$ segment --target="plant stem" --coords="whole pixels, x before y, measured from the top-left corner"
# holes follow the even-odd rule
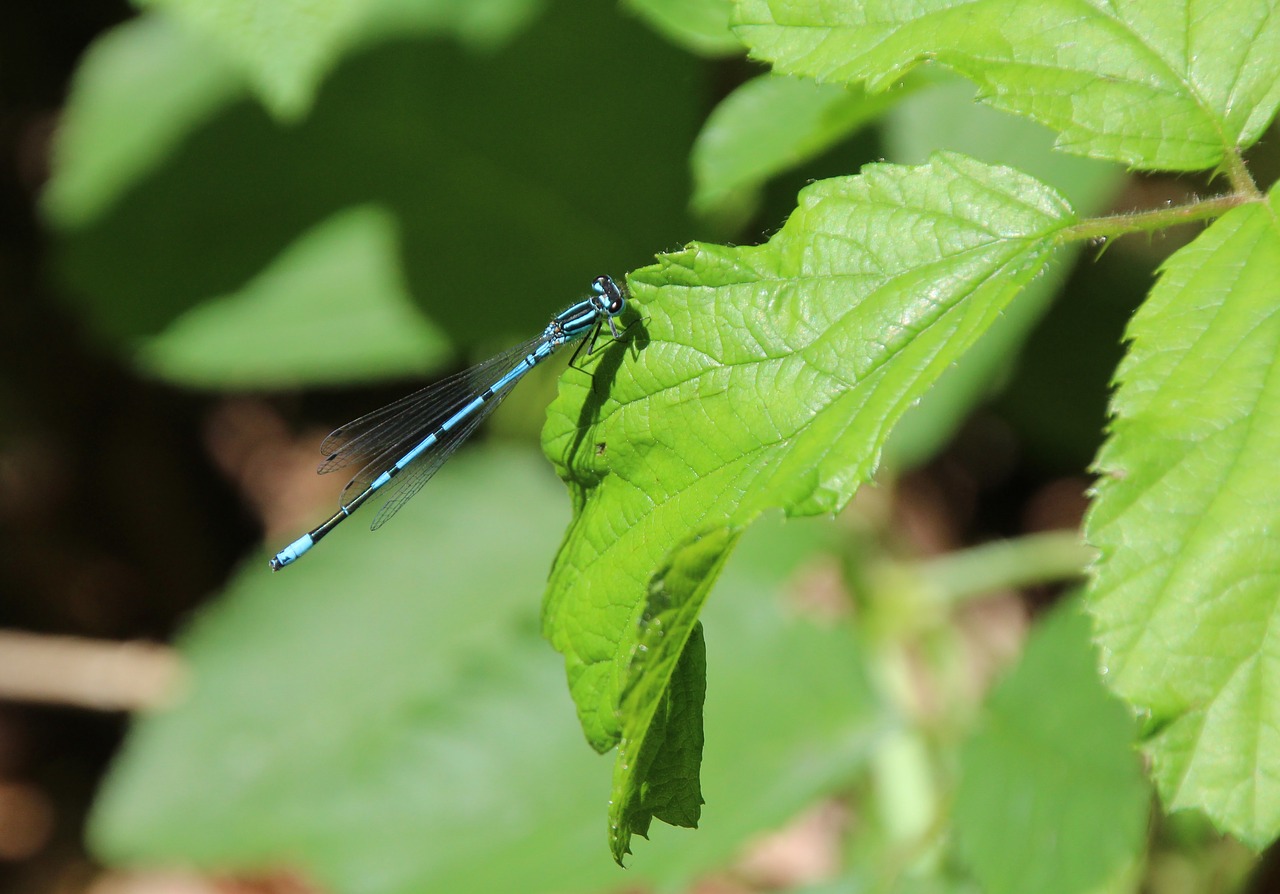
[[[1081,541],[1079,533],[1074,531],[1056,531],[994,542],[952,553],[920,563],[915,571],[949,602],[958,602],[998,590],[1042,583],[1048,583],[1082,577],[1095,552]]]
[[[1256,183],[1249,172],[1242,156],[1238,150],[1234,149],[1226,154],[1221,167],[1231,184],[1235,193],[1255,200],[1262,198]]]
[[[1151,211],[1114,215],[1085,220],[1060,232],[1060,238],[1064,241],[1069,241],[1113,238],[1131,233],[1156,230],[1216,217],[1235,207],[1257,200],[1256,190],[1253,194],[1243,193],[1234,193],[1179,206]]]

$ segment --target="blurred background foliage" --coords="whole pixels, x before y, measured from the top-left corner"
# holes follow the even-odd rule
[[[618,6],[530,0],[385,0],[263,5],[248,41],[245,2],[80,0],[56,5],[15,2],[0,18],[0,498],[0,628],[28,634],[56,660],[31,666],[42,695],[0,703],[0,885],[6,892],[250,887],[346,891],[877,890],[1194,890],[1235,888],[1250,860],[1191,816],[1147,830],[1147,793],[1130,750],[1131,725],[1090,674],[1088,632],[1066,598],[1021,653],[1031,618],[1060,601],[1046,580],[1064,576],[1079,556],[1057,540],[1039,541],[984,588],[944,554],[998,538],[1077,528],[1124,322],[1177,239],[1126,242],[1076,268],[1064,258],[898,428],[881,481],[836,521],[762,525],[732,562],[705,615],[710,659],[702,830],[657,829],[624,875],[608,860],[603,823],[609,766],[581,742],[557,657],[537,636],[538,597],[567,515],[567,500],[535,445],[557,370],[536,370],[487,433],[385,531],[339,530],[304,568],[271,578],[264,556],[329,511],[341,483],[313,475],[317,445],[327,429],[535,331],[601,272],[618,276],[691,239],[755,243],[783,224],[800,185],[883,158],[911,164],[944,147],[1022,169],[1055,186],[1086,214],[1182,199],[1203,183],[1142,177],[1053,152],[1049,133],[974,105],[968,86],[930,74],[877,98],[769,76],[743,58],[723,1],[631,0]],[[1018,785],[1061,759],[1078,771],[1058,788],[1115,817],[1074,837],[1020,874],[999,858]],[[53,634],[84,644],[177,639],[171,663],[124,663],[123,682],[88,665],[102,697],[68,695],[80,661]],[[139,724],[122,751],[126,715],[86,707],[151,707],[178,702]],[[1037,751],[1012,753],[995,730],[1021,720]],[[1053,821],[1021,831],[1055,838]],[[1072,733],[1100,730],[1085,749]],[[1252,882],[1267,891],[1268,861]]]

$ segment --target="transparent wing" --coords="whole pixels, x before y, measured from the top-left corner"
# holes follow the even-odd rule
[[[406,442],[410,448],[421,438],[414,438],[420,431],[424,437],[483,390],[487,389],[522,358],[533,351],[544,339],[540,335],[465,370],[433,384],[337,428],[324,439],[320,449],[325,456],[317,471],[322,474],[340,470],[360,461],[367,461]]]
[[[360,469],[345,486],[340,499],[344,505],[442,424],[503,376],[543,340],[541,336],[512,348],[469,369],[434,384],[338,428],[327,437],[320,447],[326,457],[317,469],[322,475],[359,464]],[[480,411],[487,409],[494,403],[491,399]]]
[[[482,406],[464,422],[443,435],[440,440],[427,451],[416,459],[379,492],[385,492],[386,496],[371,523],[370,530],[376,530],[382,526],[420,490],[448,460],[457,449],[492,412],[513,389],[514,383]]]

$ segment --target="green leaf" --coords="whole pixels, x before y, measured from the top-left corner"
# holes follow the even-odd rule
[[[181,27],[167,15],[143,14],[96,39],[77,68],[67,104],[61,114],[55,136],[52,173],[42,198],[43,210],[57,227],[69,229],[88,224],[168,157],[188,134],[236,99],[243,98],[252,79],[233,62],[234,54],[223,54],[217,36],[201,28]],[[369,5],[360,35],[344,35],[348,50],[381,37],[449,33],[480,50],[491,50],[524,26],[540,8],[542,0],[437,0],[407,4],[392,0],[379,0]],[[210,11],[217,4],[196,4],[200,11]]]
[[[232,867],[296,857],[336,890],[404,890],[413,874],[447,869],[444,847],[461,847],[457,839],[439,842],[447,823],[487,816],[495,838],[510,837],[525,824],[500,815],[504,801],[538,798],[549,812],[562,801],[596,809],[608,780],[603,768],[575,756],[571,737],[547,729],[572,727],[572,719],[554,697],[557,673],[537,656],[549,651],[526,633],[537,596],[534,582],[562,518],[553,481],[528,454],[508,451],[457,459],[432,482],[432,498],[414,501],[374,535],[358,519],[333,532],[303,563],[272,576],[264,556],[254,556],[222,599],[212,604],[178,643],[189,666],[190,682],[182,702],[137,724],[96,808],[91,831],[96,849],[109,859]],[[519,506],[526,529],[495,554],[487,532]],[[561,760],[583,775],[585,786],[564,791],[541,773]],[[487,780],[492,771],[509,775],[506,791]],[[435,841],[435,853],[422,856],[423,845]],[[501,745],[516,740],[524,747],[505,751]]]
[[[1033,634],[1017,667],[1002,681],[989,698],[981,728],[960,751],[961,779],[955,802],[954,821],[960,849],[987,894],[1081,894],[1096,890],[1139,858],[1143,848],[1151,799],[1134,747],[1135,724],[1125,707],[1100,682],[1087,618],[1073,602],[1050,615]]]
[[[861,89],[849,89],[836,85],[819,85],[809,80],[771,75],[763,75],[741,85],[711,112],[693,148],[691,159],[695,188],[692,205],[702,215],[723,215],[731,204],[744,205],[769,178],[821,154],[882,113],[905,93],[869,95]]]
[[[249,0],[140,0],[147,7],[162,12],[221,48],[226,59],[236,66],[266,106],[282,120],[297,120],[307,112],[321,81],[346,53],[375,35],[406,30],[413,24],[441,29],[460,23],[462,32],[493,32],[492,22],[508,20],[523,23],[540,3],[535,0],[443,0],[408,5],[384,0],[277,0],[268,4]],[[467,12],[468,7],[480,9],[481,15]]]
[[[203,303],[175,320],[161,335],[147,341],[138,353],[139,366],[153,374],[187,386],[243,388],[287,387],[305,383],[341,383],[432,372],[450,353],[449,341],[416,310],[401,278],[397,224],[388,212],[373,205],[345,211],[320,224],[275,258],[271,266],[237,293]]]
[[[1218,165],[1227,153],[1254,143],[1274,116],[1280,97],[1280,19],[1271,0],[1227,0],[1207,8],[1184,0],[1139,0],[1117,6],[1097,0],[1050,0],[1031,4],[1020,0],[926,0],[920,3],[816,4],[807,0],[743,0],[736,9],[736,31],[755,57],[772,63],[778,72],[846,84],[865,82],[873,92],[891,85],[923,59],[935,60],[972,79],[995,107],[1026,115],[1059,132],[1058,147],[1073,153],[1119,161],[1143,169],[1197,170]]]
[[[653,577],[640,620],[637,640],[628,663],[621,696],[622,733],[618,745],[610,810],[611,849],[619,864],[628,852],[631,833],[647,834],[652,816],[674,825],[696,827],[703,801],[698,782],[703,740],[702,705],[705,689],[705,654],[697,617],[737,537],[723,528],[673,551],[673,561]]]
[[[42,196],[43,211],[57,227],[69,228],[84,225],[106,210],[129,186],[169,155],[193,127],[246,92],[239,73],[214,49],[160,15],[142,15],[115,28],[95,40],[79,64],[55,136],[52,173]]]
[[[358,520],[335,531],[301,563],[273,576],[257,555],[179,639],[189,679],[181,703],[137,720],[95,806],[90,836],[97,854],[117,864],[198,865],[220,873],[288,866],[329,890],[366,894],[519,891],[529,894],[598,891],[618,884],[618,871],[606,852],[602,810],[609,793],[609,765],[585,747],[565,694],[560,661],[536,632],[537,583],[565,518],[562,490],[540,458],[524,450],[466,450],[432,481],[431,492],[406,506],[389,525],[372,534]],[[779,825],[860,765],[878,722],[852,637],[845,629],[823,629],[786,614],[776,599],[781,580],[813,547],[815,523],[765,526],[723,575],[724,604],[707,609],[718,636],[710,645],[719,669],[706,705],[712,826],[697,835],[673,835],[658,842],[628,877],[680,888],[738,852],[749,837]],[[777,721],[761,726],[761,711]]]
[[[953,76],[910,94],[890,109],[880,128],[885,149],[892,161],[918,164],[940,149],[956,151],[1028,173],[1062,193],[1081,217],[1104,212],[1126,179],[1121,167],[1052,150],[1052,132],[1026,119],[1008,115],[973,102],[973,85]],[[896,469],[913,468],[923,463],[948,444],[978,403],[1002,386],[1017,363],[1024,342],[1043,317],[1075,265],[1068,259],[1080,251],[1079,244],[1064,248],[1063,263],[1056,264],[1027,287],[984,337],[903,417],[886,446],[885,461]]]
[[[147,7],[166,13],[195,33],[203,35],[220,47],[227,59],[238,67],[264,103],[282,119],[298,119],[305,113],[321,78],[340,56],[347,38],[376,0],[279,0],[268,4],[242,0],[145,0]]]
[[[867,763],[886,731],[896,722],[874,696],[862,644],[847,625],[815,624],[779,597],[794,590],[797,569],[812,568],[814,550],[842,536],[827,520],[784,520],[772,514],[747,530],[716,583],[716,596],[703,606],[707,658],[705,759],[699,786],[706,799],[697,834],[657,824],[650,832],[653,841],[630,871],[653,876],[657,890],[684,890],[711,865],[721,865],[741,855],[743,844],[783,825],[822,797],[847,791],[850,781]],[[691,570],[697,564],[686,555],[683,566]]]
[[[703,802],[699,775],[703,746],[703,705],[706,687],[706,658],[702,627],[696,624],[677,660],[673,675],[665,679],[668,688],[660,693],[656,710],[645,717],[644,741],[627,750],[628,760],[622,760],[621,749],[614,767],[614,796],[610,801],[610,847],[616,861],[622,866],[624,856],[629,853],[632,833],[647,836],[652,818],[656,817],[671,825],[696,829]]]
[[[375,0],[370,3],[360,32],[350,42],[353,46],[360,42],[400,38],[406,35],[449,35],[476,53],[489,55],[524,32],[544,11],[547,5],[546,0],[417,0],[408,4],[402,0]]]
[[[131,355],[138,341],[161,332],[183,313],[213,297],[238,292],[314,226],[352,207],[374,203],[394,214],[402,237],[402,274],[418,305],[460,346],[528,337],[579,295],[596,273],[631,269],[645,260],[687,216],[685,159],[702,113],[700,100],[686,86],[699,64],[607,6],[559,6],[501,52],[482,57],[441,39],[388,42],[350,59],[329,79],[311,115],[294,127],[279,126],[248,101],[231,104],[186,137],[164,163],[117,195],[116,203],[84,225],[62,233],[53,260],[66,298],[91,332]],[[606,141],[588,137],[620,107],[642,116],[662,115],[665,124]],[[618,54],[616,64],[601,69],[595,58],[580,51],[588,37]],[[277,333],[281,350],[299,336],[291,329]]]
[[[741,54],[744,48],[730,28],[733,0],[624,0],[624,5],[672,41],[690,51],[705,56],[728,56]]]
[[[1266,203],[1233,209],[1165,263],[1160,280],[1129,326],[1130,351],[1118,370],[1111,434],[1096,463],[1101,477],[1086,525],[1087,539],[1101,551],[1090,598],[1111,686],[1149,716],[1148,747],[1159,792],[1170,809],[1200,808],[1222,829],[1258,848],[1280,833],[1280,782],[1272,770],[1280,759],[1280,718],[1273,695],[1280,686],[1280,636],[1271,623],[1280,604],[1280,476],[1280,317],[1276,313],[1276,283],[1280,281],[1280,201],[1274,193]]]
[[[549,414],[542,443],[574,494],[575,516],[551,573],[544,609],[544,630],[565,659],[570,685],[587,738],[601,751],[616,744],[621,732],[618,708],[628,662],[638,641],[638,619],[653,576],[695,532],[743,528],[767,508],[780,507],[791,516],[832,513],[842,507],[875,467],[887,432],[910,404],[988,328],[1015,294],[1043,268],[1058,230],[1072,221],[1071,211],[1051,190],[1016,172],[947,154],[918,169],[879,164],[854,177],[819,182],[801,192],[799,208],[766,246],[739,248],[694,244],[629,277],[636,317],[621,341],[597,353],[593,372],[569,370]]]

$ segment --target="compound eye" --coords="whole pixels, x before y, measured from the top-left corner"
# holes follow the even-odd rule
[[[625,299],[621,291],[610,276],[602,275],[594,279],[593,286],[597,293],[607,300],[606,309],[612,316],[621,312],[625,303]]]

